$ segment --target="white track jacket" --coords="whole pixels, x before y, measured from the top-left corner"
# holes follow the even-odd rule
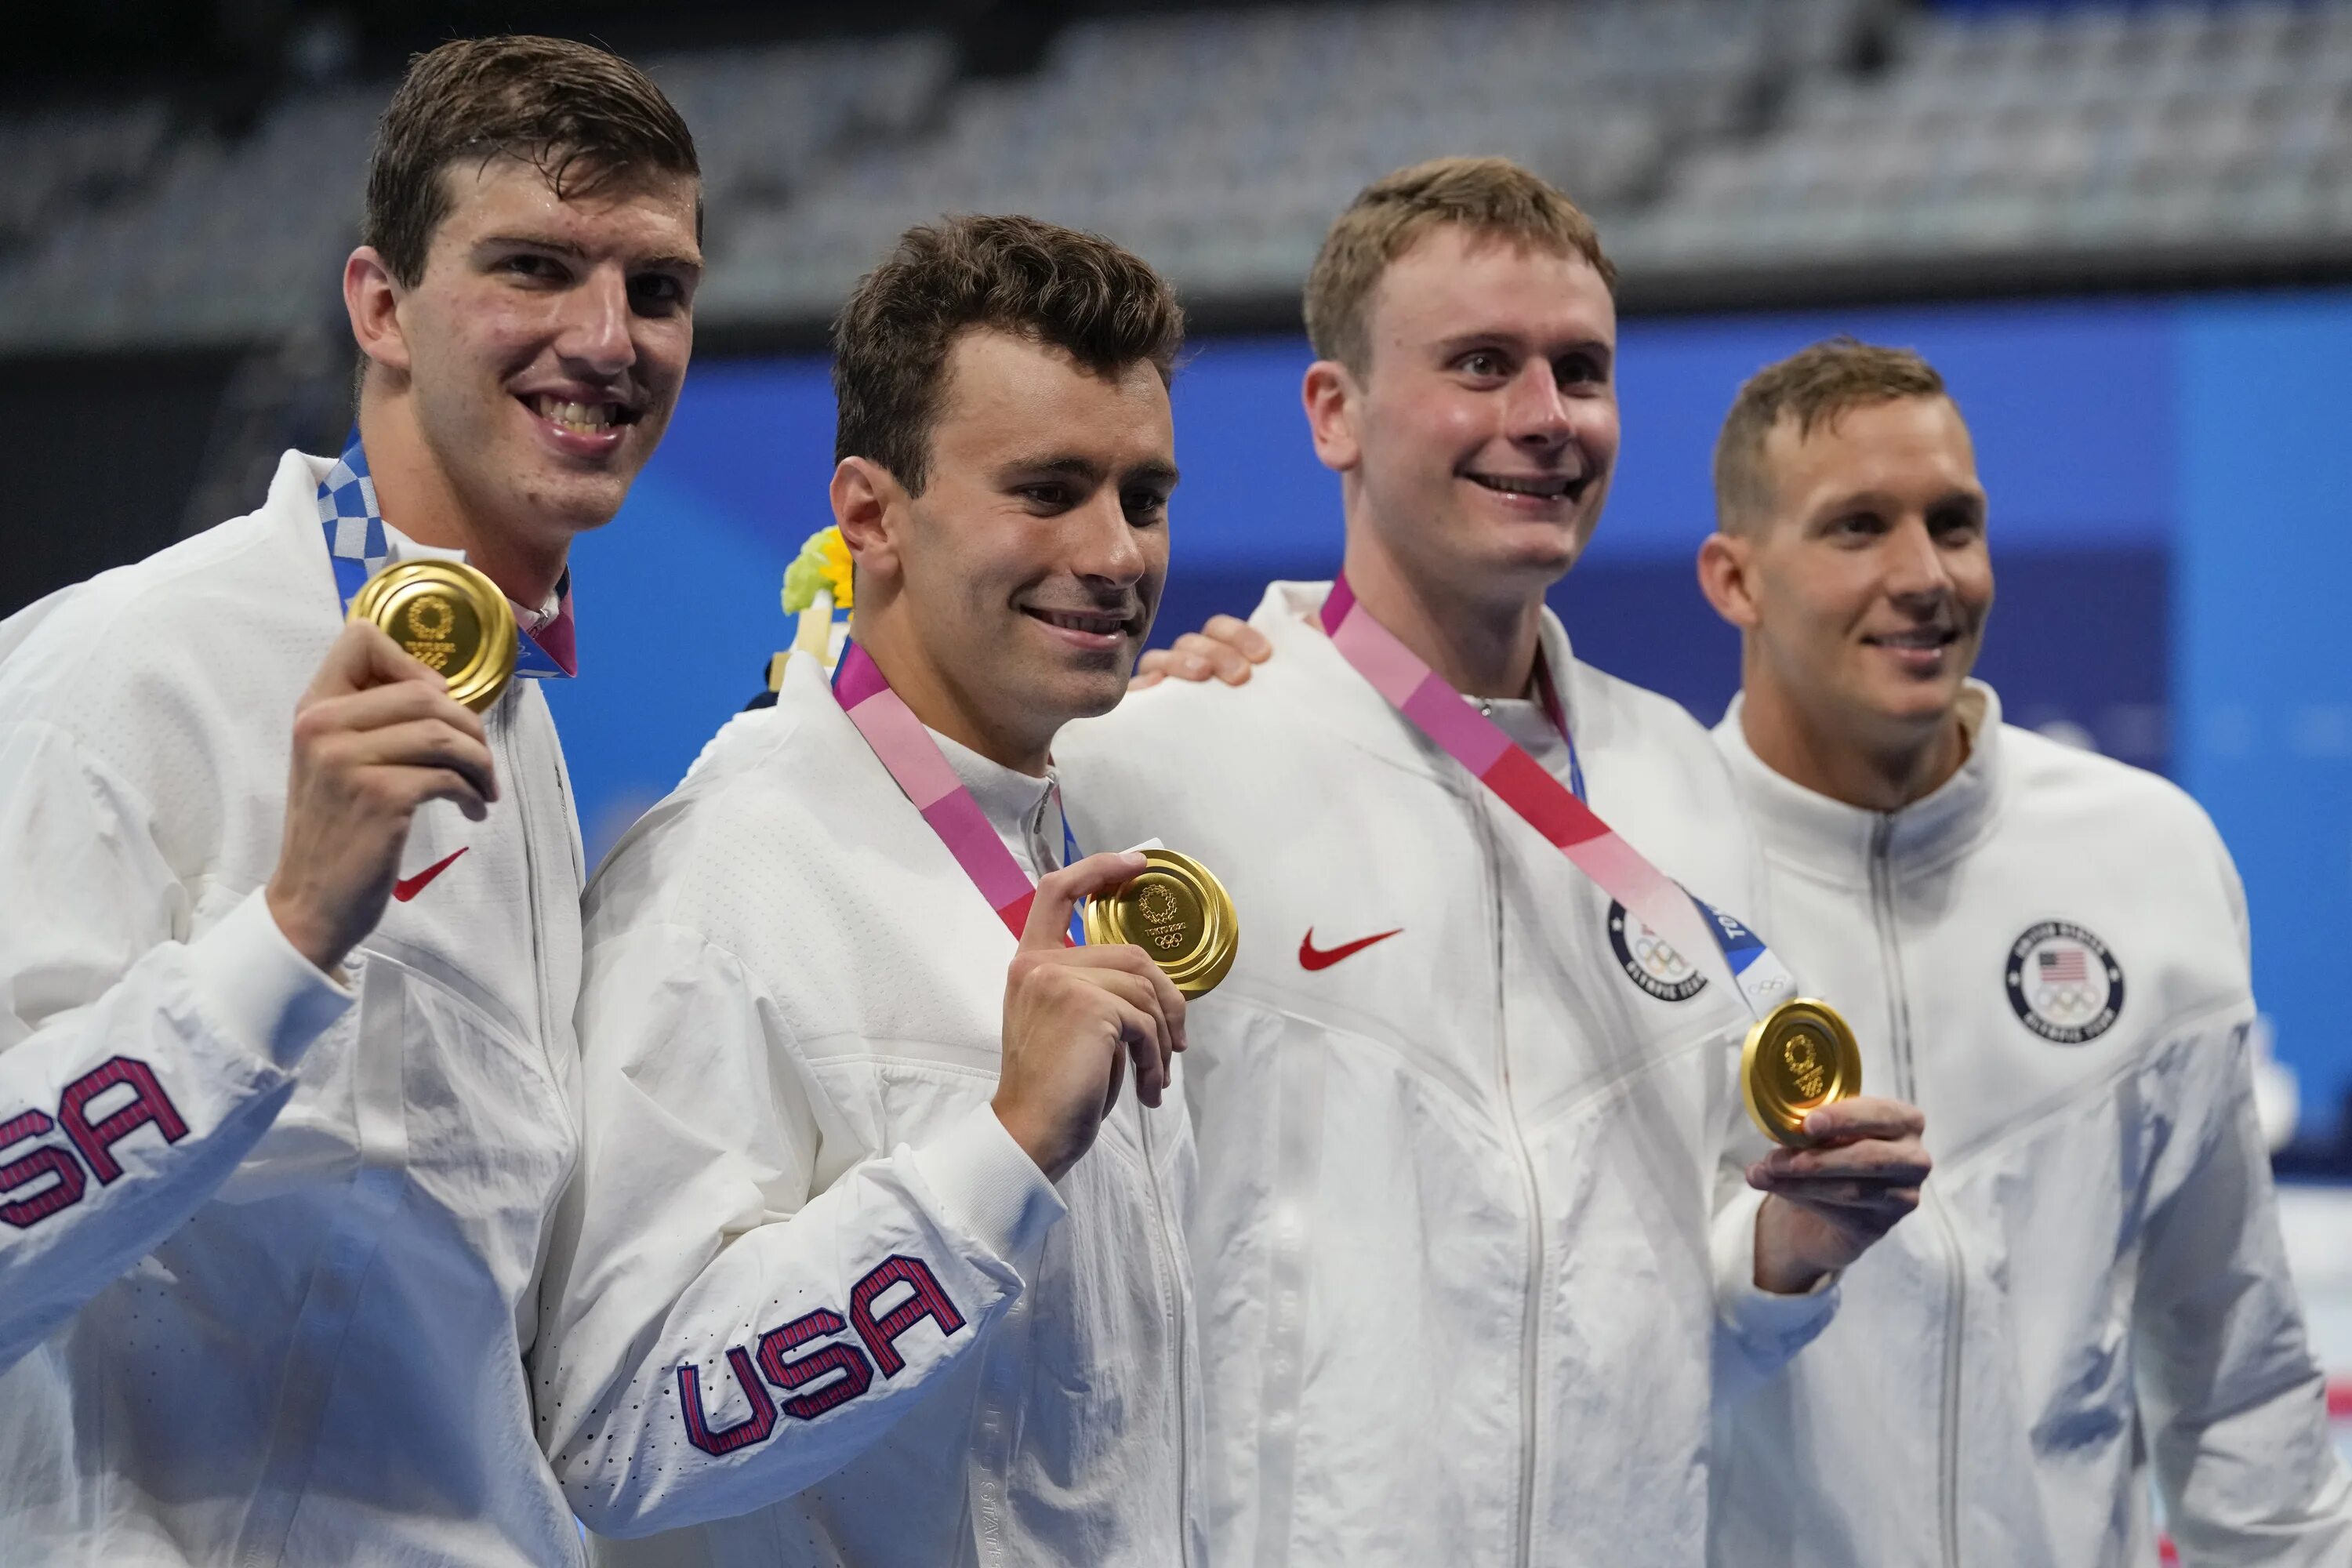
[[[261,510],[42,601],[0,626],[0,1563],[13,1564],[552,1564],[578,1558],[577,1533],[532,1442],[522,1359],[541,1229],[572,1164],[580,858],[559,747],[536,683],[518,680],[486,717],[503,794],[481,826],[438,802],[416,816],[404,863],[412,879],[454,855],[345,962],[348,992],[328,983],[284,942],[261,897],[279,851],[294,706],[343,623],[314,498],[327,462],[287,453]]]
[[[1722,1568],[2137,1568],[2156,1562],[2144,1466],[2152,1458],[2184,1564],[2352,1564],[2352,1489],[2327,1433],[2323,1392],[2281,1248],[2267,1160],[2252,1105],[2244,1036],[2253,1014],[2242,891],[2226,849],[2200,807],[2161,778],[2003,724],[1991,689],[1977,683],[1965,700],[1975,742],[1962,771],[1928,797],[1891,816],[1844,806],[1772,773],[1747,747],[1737,704],[1716,732],[1767,847],[1775,947],[1837,1002],[1860,1037],[1865,1087],[1922,1106],[1936,1166],[1920,1211],[1846,1272],[1839,1321],[1783,1377],[1727,1409],[1717,1470],[1713,1559]]]
[[[1188,1011],[1187,1093],[1200,1146],[1201,1186],[1192,1233],[1209,1400],[1211,1536],[1218,1568],[1699,1564],[1704,1552],[1711,1348],[1752,1372],[1774,1368],[1827,1320],[1837,1291],[1771,1299],[1752,1288],[1754,1195],[1718,1172],[1738,1101],[1732,1071],[1747,1016],[1738,998],[1612,917],[1611,898],[1396,713],[1308,621],[1328,585],[1275,584],[1253,620],[1276,648],[1243,688],[1168,682],[1066,731],[1055,749],[1086,841],[1128,843],[1148,832],[1205,861],[1233,893],[1243,942],[1230,977]],[[1725,910],[1758,921],[1754,845],[1706,733],[1676,707],[1574,661],[1557,620],[1543,631],[1595,810],[1662,867]],[[1568,754],[1533,703],[1496,704],[1496,719],[1563,776]]]
[[[1192,1148],[1180,1097],[1144,1112],[1128,1088],[1087,1156],[1051,1185],[992,1111],[1013,938],[836,703],[816,659],[794,656],[774,707],[732,720],[679,788],[625,836],[590,888],[582,1027],[586,1072],[583,1173],[557,1228],[536,1366],[542,1439],[572,1500],[593,1531],[650,1539],[596,1542],[601,1563],[1119,1568],[1202,1563],[1190,1499],[1198,1468],[1199,1396],[1179,1214],[1192,1180]],[[1048,787],[946,743],[941,748],[1030,874],[1058,860],[1062,835]]]

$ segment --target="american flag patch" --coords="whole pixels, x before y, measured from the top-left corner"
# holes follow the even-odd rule
[[[2036,955],[2041,977],[2045,983],[2082,983],[2087,980],[2085,955],[2080,948],[2045,951]]]

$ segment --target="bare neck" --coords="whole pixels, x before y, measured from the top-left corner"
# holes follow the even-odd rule
[[[1928,723],[1867,742],[1836,732],[1804,710],[1774,680],[1759,678],[1751,665],[1743,692],[1740,727],[1750,749],[1768,767],[1799,785],[1852,806],[1882,813],[1896,812],[1934,792],[1960,770],[1969,752],[1968,732],[1957,709],[1942,714]]]
[[[1047,773],[1055,725],[1039,733],[1034,729],[1008,726],[984,708],[962,684],[950,678],[913,634],[911,608],[898,601],[868,606],[868,593],[862,593],[852,616],[852,638],[871,657],[894,692],[923,724],[996,763],[1036,778]]]
[[[545,604],[562,577],[568,555],[569,531],[559,529],[544,539],[478,516],[467,506],[427,444],[409,405],[395,395],[363,395],[358,421],[379,506],[386,521],[420,545],[464,552],[467,562],[488,574],[514,603],[535,608]]]
[[[1517,588],[1492,599],[1459,595],[1408,573],[1366,530],[1350,530],[1344,567],[1350,589],[1372,616],[1459,691],[1473,698],[1518,698],[1529,690],[1540,647],[1543,599],[1539,589],[1530,594]]]

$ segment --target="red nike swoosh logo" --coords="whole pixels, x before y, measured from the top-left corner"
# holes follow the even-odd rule
[[[462,847],[411,877],[401,879],[394,882],[392,896],[398,901],[405,902],[414,899],[432,881],[466,852],[467,846]]]
[[[1311,926],[1301,941],[1298,956],[1302,969],[1311,972],[1326,968],[1376,943],[1401,933],[1402,927],[1378,933],[1327,950],[1318,950],[1313,945]]]

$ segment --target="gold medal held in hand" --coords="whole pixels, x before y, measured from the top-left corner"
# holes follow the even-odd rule
[[[1748,1030],[1741,1058],[1742,1096],[1752,1121],[1768,1137],[1789,1147],[1806,1147],[1812,1142],[1802,1130],[1806,1115],[1817,1108],[1860,1094],[1862,1074],[1858,1046],[1852,1029],[1835,1010],[1822,1001],[1797,997],[1776,1007]]]
[[[478,568],[447,559],[422,558],[389,564],[368,580],[352,602],[350,619],[373,622],[414,658],[447,678],[449,695],[476,712],[485,711],[505,689],[517,665],[517,630],[512,610],[503,592]]]
[[[1143,849],[1146,869],[1122,887],[1087,900],[1083,909],[1084,930],[1089,944],[1132,944],[1142,949],[1189,1000],[1209,992],[1227,974],[1237,951],[1237,919],[1231,899],[1214,876],[1191,857],[1161,848]]]

